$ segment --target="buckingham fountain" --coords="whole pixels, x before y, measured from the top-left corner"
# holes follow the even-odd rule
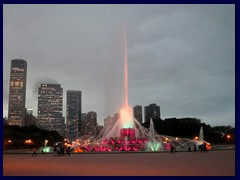
[[[132,108],[128,103],[128,66],[127,47],[126,32],[124,27],[124,103],[120,111],[120,116],[116,123],[112,126],[106,127],[99,133],[97,137],[94,137],[73,143],[72,146],[75,150],[75,152],[81,152],[81,147],[86,151],[104,152],[121,151],[127,152],[132,151],[169,151],[172,145],[177,149],[181,148],[186,149],[194,142],[192,140],[188,139],[174,137],[162,135],[157,134],[154,128],[153,122],[154,121],[150,120],[150,127],[148,128],[143,127],[138,121],[134,118]]]

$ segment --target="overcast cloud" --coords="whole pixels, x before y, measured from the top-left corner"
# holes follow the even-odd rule
[[[119,111],[123,101],[123,37],[122,24],[126,24],[128,52],[129,86],[129,103],[132,107],[138,104],[144,106],[155,103],[161,107],[161,119],[173,117],[198,117],[204,122],[213,126],[218,125],[228,125],[235,126],[235,6],[229,4],[215,5],[92,5],[19,5],[3,4],[3,75],[4,90],[3,115],[7,117],[9,88],[10,66],[11,60],[20,57],[26,60],[28,64],[27,77],[27,95],[26,107],[34,109],[34,115],[37,115],[37,90],[41,83],[60,83],[64,91],[64,117],[66,109],[66,90],[82,90],[82,112],[97,111],[98,124],[103,124],[103,119]]]

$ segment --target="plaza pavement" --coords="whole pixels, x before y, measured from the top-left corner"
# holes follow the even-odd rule
[[[3,154],[3,175],[6,176],[235,176],[235,150],[223,150],[221,151],[211,151],[208,153],[179,152],[171,154],[172,153],[128,153],[88,154],[72,154],[69,156],[57,156],[53,154],[40,154],[36,157],[32,157],[31,154]]]

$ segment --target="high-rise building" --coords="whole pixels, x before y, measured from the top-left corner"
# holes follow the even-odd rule
[[[86,124],[87,114],[85,113],[81,113],[81,132],[79,137],[87,134],[87,129]]]
[[[37,118],[31,114],[27,113],[26,112],[25,119],[25,126],[35,125],[36,127],[37,123]]]
[[[8,115],[9,125],[13,125],[24,126],[25,124],[25,116],[26,110],[25,106],[26,94],[26,89],[27,69],[27,64],[26,60],[20,59],[15,59],[11,61],[10,73],[10,77],[9,96],[9,100]]]
[[[96,130],[97,128],[97,136],[104,128],[104,126],[100,125],[97,125]]]
[[[56,130],[60,135],[64,136],[64,117],[62,117],[63,95],[63,90],[60,85],[61,84],[42,84],[39,88],[38,95],[38,123],[37,123],[39,127],[48,130]]]
[[[149,106],[145,106],[144,111],[145,109],[145,122],[150,121],[151,117],[154,121],[154,119],[159,119],[161,118],[160,113],[160,106],[158,106],[155,104],[150,104]]]
[[[81,131],[81,91],[68,90],[67,93],[67,105],[66,126],[67,126],[66,131],[66,138],[70,140],[71,141],[73,141],[77,139]]]
[[[105,118],[104,121],[104,127],[108,127],[112,125],[112,118],[113,117],[109,116]]]
[[[104,119],[104,127],[107,127],[114,126],[117,121],[120,117],[120,113],[115,113],[113,117],[109,116]]]
[[[87,132],[86,134],[93,136],[96,136],[97,132],[97,113],[93,111],[91,111],[87,113],[87,115],[85,125]]]
[[[138,105],[137,104],[134,108],[134,116],[137,121],[142,124],[142,106]]]

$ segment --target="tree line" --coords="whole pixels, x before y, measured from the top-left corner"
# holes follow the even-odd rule
[[[52,146],[55,142],[61,142],[63,141],[63,137],[59,135],[60,134],[56,131],[50,131],[42,129],[39,128],[34,125],[27,126],[21,127],[16,125],[10,126],[6,124],[3,125],[3,130],[4,148],[12,149],[24,148],[43,147],[45,144],[45,140],[47,140],[48,145]]]
[[[211,127],[211,126],[201,122],[201,120],[197,118],[167,118],[163,120],[161,119],[153,119],[154,128],[157,133],[159,134],[173,136],[178,137],[193,138],[197,136],[199,136],[200,128],[203,127],[204,135],[204,140],[205,140],[211,143],[220,144],[231,143],[231,144],[235,143],[235,127],[227,126],[217,126]],[[150,120],[142,124],[144,127],[149,128],[150,124]]]

